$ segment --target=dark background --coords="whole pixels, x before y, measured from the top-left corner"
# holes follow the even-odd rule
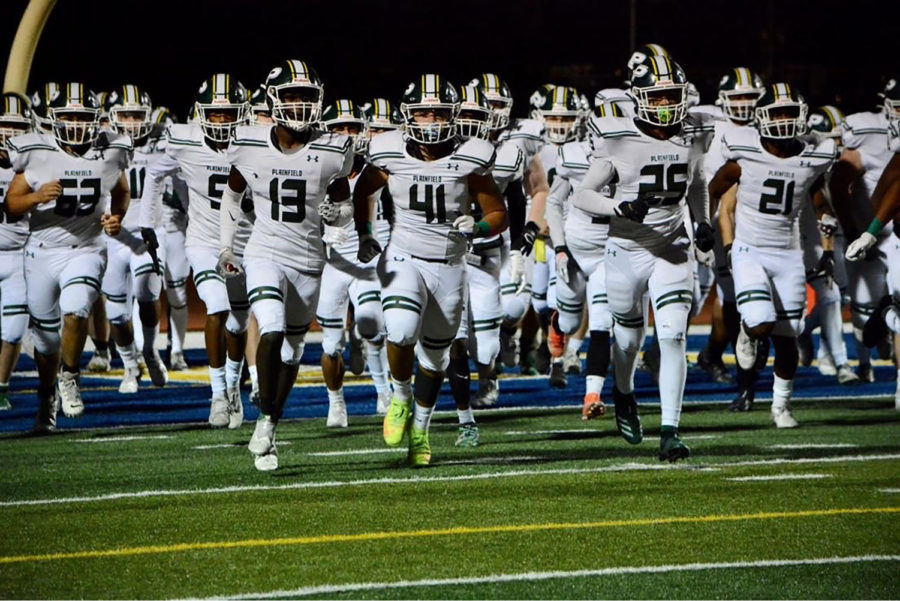
[[[216,71],[229,71],[249,87],[258,85],[282,58],[307,60],[325,82],[326,101],[346,96],[360,101],[377,95],[397,100],[409,81],[422,72],[438,72],[459,85],[481,72],[496,72],[508,81],[516,101],[513,113],[523,116],[530,93],[543,82],[574,85],[591,97],[597,89],[618,84],[622,66],[630,54],[629,0],[610,2],[575,0],[522,0],[518,2],[339,1],[207,0],[58,0],[36,51],[28,91],[47,81],[82,81],[97,92],[128,82],[144,86],[157,105],[165,104],[183,118],[201,81]],[[887,77],[900,77],[900,1],[680,0],[636,0],[636,43],[656,42],[667,48],[698,87],[704,104],[714,101],[718,79],[731,67],[747,66],[759,72],[767,82],[786,81],[803,92],[812,106],[835,103],[847,113],[874,108]],[[26,0],[0,0],[0,34],[6,45],[11,44]]]

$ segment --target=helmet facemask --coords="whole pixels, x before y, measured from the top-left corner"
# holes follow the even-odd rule
[[[135,106],[115,105],[109,109],[109,117],[110,125],[115,132],[121,134],[128,135],[134,140],[141,140],[148,136],[152,130],[154,124],[151,118],[152,108],[145,105]]]
[[[434,102],[410,104],[403,103],[399,106],[405,122],[404,129],[407,136],[421,144],[439,144],[455,138],[457,131],[456,118],[459,111],[459,105],[455,103],[443,103],[434,98]],[[423,117],[428,114],[432,115],[432,121],[416,121],[416,117]]]
[[[12,111],[5,114],[0,114],[0,149],[6,148],[6,140],[16,136],[31,132],[34,126],[34,124],[30,117],[31,113],[26,109],[22,112],[16,112]]]
[[[234,129],[245,120],[246,105],[225,101],[208,104],[196,103],[195,107],[198,121],[205,137],[215,142],[226,143],[230,141]]]
[[[300,132],[305,131],[319,121],[322,112],[323,88],[313,84],[306,85],[291,82],[286,84],[269,86],[266,91],[272,118],[276,123],[293,131]]]
[[[86,108],[50,108],[50,119],[54,137],[59,143],[74,146],[80,146],[94,143],[99,135],[100,129],[100,109]]]
[[[473,138],[487,140],[490,134],[494,116],[493,112],[475,104],[467,106],[465,105],[461,106],[459,114],[456,119],[457,133],[461,138],[468,139]]]
[[[352,139],[354,153],[359,154],[364,154],[368,146],[368,141],[367,124],[365,120],[348,117],[343,117],[326,122],[323,122],[323,126],[330,132],[346,135]]]
[[[512,104],[512,99],[499,95],[488,95],[486,92],[484,95],[491,109],[491,120],[489,128],[492,131],[502,130],[509,127]]]
[[[808,108],[806,104],[792,100],[784,100],[755,109],[757,124],[761,137],[773,139],[793,139],[805,133],[807,128],[807,112]]]
[[[884,107],[884,114],[889,121],[895,121],[900,120],[900,100],[895,100],[885,96],[883,107]]]
[[[754,110],[757,102],[762,95],[762,91],[731,90],[727,91],[723,90],[719,92],[719,98],[721,107],[726,116],[732,120],[737,122],[748,123],[754,119]]]
[[[670,126],[678,124],[685,118],[687,109],[687,84],[673,83],[667,83],[646,87],[633,87],[631,93],[635,100],[637,118],[655,126]]]

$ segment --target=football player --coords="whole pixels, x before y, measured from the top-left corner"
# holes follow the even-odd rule
[[[226,152],[235,127],[244,121],[247,109],[247,93],[243,85],[229,74],[218,73],[204,81],[198,91],[195,104],[197,122],[170,125],[165,138],[165,153],[148,167],[141,203],[140,225],[147,247],[159,247],[154,229],[163,195],[163,185],[166,178],[180,172],[188,190],[188,222],[186,231],[185,252],[192,269],[197,292],[206,307],[205,341],[209,360],[209,373],[212,395],[208,421],[212,427],[239,428],[243,420],[243,407],[237,386],[242,362],[244,346],[243,335],[246,330],[248,305],[239,283],[227,286],[223,277],[217,272],[219,245],[219,211],[231,168]]]
[[[797,337],[801,331],[806,298],[806,277],[799,240],[798,217],[800,210],[812,200],[818,215],[822,214],[826,205],[822,192],[826,172],[836,157],[834,140],[827,139],[816,145],[805,142],[800,137],[806,130],[807,106],[801,95],[784,82],[768,86],[755,107],[757,129],[743,128],[727,132],[723,138],[725,164],[720,168],[709,185],[711,196],[716,200],[731,190],[730,196],[723,199],[719,214],[719,225],[723,243],[730,258],[735,288],[735,297],[741,316],[741,326],[735,349],[736,359],[743,369],[760,369],[767,357],[761,350],[763,340],[770,337],[775,351],[773,395],[771,418],[777,428],[792,428],[798,425],[791,411],[790,400],[798,359]],[[731,189],[737,183],[736,194]]]
[[[60,404],[65,417],[79,417],[85,409],[78,387],[79,364],[87,332],[87,317],[100,292],[100,284],[106,261],[106,251],[101,230],[113,236],[118,234],[129,202],[129,188],[125,174],[133,148],[129,138],[108,132],[101,135],[99,125],[100,107],[96,97],[83,84],[72,82],[60,87],[49,99],[47,109],[54,135],[31,133],[6,142],[15,175],[7,193],[6,210],[9,217],[30,214],[30,233],[25,246],[24,272],[27,290],[27,301],[35,342],[35,360],[39,373],[37,430],[53,430],[56,424],[56,414]],[[110,213],[106,212],[106,199],[110,199]]]
[[[27,99],[15,93],[4,93],[0,107],[0,411],[13,408],[9,400],[9,378],[18,358],[22,340],[28,324],[28,310],[24,274],[24,247],[29,231],[27,216],[14,217],[7,214],[4,199],[15,174],[6,147],[7,140],[33,131],[33,120]]]
[[[285,60],[270,71],[265,83],[267,100],[275,126],[238,126],[226,157],[232,167],[222,199],[219,263],[220,272],[232,276],[243,269],[233,250],[232,241],[239,205],[246,189],[252,193],[256,218],[243,258],[248,296],[261,333],[257,351],[260,414],[248,446],[258,471],[277,470],[278,463],[275,430],[297,375],[304,347],[304,338],[315,315],[325,257],[320,230],[323,221],[340,225],[341,216],[347,223],[352,215],[348,178],[354,162],[352,138],[315,129],[321,117],[324,88],[316,72],[302,60]]]
[[[394,202],[394,225],[390,241],[379,260],[378,271],[382,286],[382,299],[394,396],[383,424],[384,441],[390,446],[398,446],[409,432],[409,462],[413,467],[428,465],[432,457],[427,431],[449,360],[449,349],[457,334],[465,299],[465,257],[470,240],[500,233],[507,227],[507,212],[490,173],[496,154],[491,143],[473,138],[463,142],[457,137],[458,91],[438,74],[425,74],[408,85],[400,107],[405,130],[385,133],[370,141],[369,161],[353,192],[360,261],[367,262],[383,251],[372,233],[368,197],[387,184]],[[483,213],[477,222],[468,209],[474,200]],[[413,361],[418,358],[414,409],[412,385]]]
[[[645,297],[648,293],[653,306],[661,353],[659,383],[662,420],[659,459],[673,461],[688,457],[691,452],[677,434],[686,374],[685,341],[694,288],[694,249],[684,219],[686,195],[693,218],[698,222],[695,238],[696,246],[705,253],[712,249],[714,236],[702,171],[702,156],[707,140],[688,131],[684,124],[687,108],[687,78],[679,65],[667,57],[653,55],[633,68],[631,93],[635,101],[635,119],[608,117],[595,120],[594,160],[574,196],[573,205],[593,216],[611,216],[605,259],[607,300],[614,319],[613,363],[615,375],[613,394],[618,432],[631,444],[641,443],[643,435],[633,389],[634,371],[644,332]],[[602,194],[603,187],[615,182],[613,197]]]

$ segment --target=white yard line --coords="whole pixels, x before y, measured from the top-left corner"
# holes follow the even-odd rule
[[[879,489],[879,493],[880,492],[887,494],[900,494],[900,488],[885,488],[883,489]]]
[[[123,436],[101,437],[86,439],[77,439],[72,442],[78,443],[95,443],[116,442],[131,441],[148,440],[169,439],[174,437],[171,435],[136,435],[132,436]]]
[[[428,587],[537,581],[640,574],[654,574],[736,569],[770,568],[900,561],[900,555],[862,555],[858,556],[754,561],[708,563],[675,564],[648,566],[626,566],[604,568],[589,570],[528,572],[454,578],[333,584],[301,587],[290,590],[277,590],[258,593],[249,593],[208,598],[213,599],[245,599],[290,598],[314,595],[326,596],[337,593],[420,587]]]
[[[369,454],[383,454],[406,453],[408,449],[402,448],[380,448],[362,449],[338,451],[316,452],[305,453],[310,456],[324,457],[341,456],[366,455]]]
[[[756,476],[738,477],[726,478],[726,480],[738,482],[769,481],[792,480],[808,480],[828,478],[833,476],[829,474],[773,474],[775,475]]]
[[[766,446],[770,449],[786,450],[799,449],[821,449],[844,448],[858,448],[859,445],[847,443],[800,443],[798,444],[779,444]]]
[[[200,445],[192,447],[193,449],[198,450],[204,450],[224,448],[238,448],[242,447],[246,445],[243,441],[238,443],[228,443],[205,445]],[[278,441],[277,446],[283,446],[290,445],[293,443],[290,441]]]
[[[302,482],[278,485],[253,485],[233,486],[202,489],[170,489],[112,493],[93,496],[14,500],[0,501],[0,507],[11,507],[94,502],[147,497],[211,495],[245,492],[279,490],[292,490],[402,484],[414,484],[469,481],[503,478],[554,475],[570,475],[615,472],[668,470],[703,471],[735,467],[746,467],[780,465],[825,464],[833,463],[900,460],[900,454],[882,454],[878,455],[856,455],[814,458],[752,460],[704,464],[687,464],[675,465],[660,463],[639,463],[635,462],[590,468],[514,470],[450,476],[415,476],[403,478],[380,478],[343,481]]]
[[[500,434],[511,436],[536,435],[576,434],[585,433],[600,433],[605,434],[609,431],[589,428],[580,428],[578,429],[542,430],[530,430],[526,431],[520,430],[504,431]],[[689,441],[721,438],[721,435],[694,435],[686,434],[685,439]],[[658,440],[658,437],[644,436],[648,440]]]

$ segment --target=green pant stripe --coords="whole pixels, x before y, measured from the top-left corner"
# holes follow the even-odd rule
[[[248,301],[252,304],[262,300],[274,300],[283,302],[283,298],[279,295],[271,294],[266,293],[266,294],[251,295]]]
[[[410,304],[420,309],[421,309],[421,304],[414,299],[408,297],[397,295],[390,295],[392,296],[383,297],[382,300],[383,303],[397,302],[401,302]]]

